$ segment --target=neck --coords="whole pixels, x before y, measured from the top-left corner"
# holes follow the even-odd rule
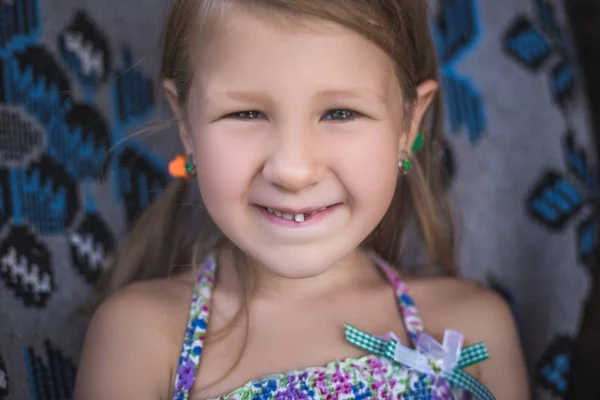
[[[292,279],[280,276],[270,270],[258,262],[244,255],[241,251],[230,246],[223,249],[219,257],[219,276],[218,283],[221,289],[230,293],[242,293],[245,288],[249,299],[263,299],[267,300],[274,299],[280,301],[313,298],[324,296],[335,291],[350,288],[356,285],[363,284],[367,281],[381,280],[382,278],[369,257],[364,251],[357,249],[349,253],[336,263],[319,275],[305,278]]]

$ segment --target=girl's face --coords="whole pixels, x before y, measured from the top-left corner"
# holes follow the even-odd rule
[[[187,106],[188,126],[181,131],[186,151],[195,153],[197,161],[197,178],[204,202],[212,218],[226,236],[252,259],[279,276],[293,278],[316,276],[351,254],[378,224],[388,209],[397,183],[399,159],[402,151],[410,149],[421,115],[435,89],[433,81],[420,88],[413,124],[403,124],[401,94],[393,73],[391,61],[382,50],[358,34],[332,23],[312,21],[303,24],[293,23],[276,14],[231,10],[195,65],[194,79]]]

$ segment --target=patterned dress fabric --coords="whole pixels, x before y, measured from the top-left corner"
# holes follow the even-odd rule
[[[474,397],[469,392],[436,375],[425,374],[408,368],[398,363],[376,355],[368,355],[357,359],[348,359],[332,361],[323,367],[316,367],[272,375],[251,382],[218,399],[229,400],[330,399],[405,399],[466,400]],[[210,256],[204,261],[194,289],[190,309],[189,318],[176,377],[173,400],[187,400],[195,379],[200,362],[206,333],[208,328],[210,303],[217,265],[214,256]],[[423,323],[405,285],[392,268],[381,259],[374,256],[375,262],[384,272],[395,291],[399,308],[411,341],[415,341],[419,333],[423,331]]]

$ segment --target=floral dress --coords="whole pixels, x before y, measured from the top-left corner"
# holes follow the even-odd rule
[[[320,399],[328,400],[345,399],[403,399],[460,400],[475,399],[490,400],[494,397],[474,378],[461,369],[487,358],[485,345],[470,346],[453,370],[442,371],[425,365],[425,369],[411,368],[404,358],[394,358],[393,346],[390,353],[390,345],[396,345],[401,351],[395,354],[407,354],[411,360],[416,350],[402,345],[397,341],[371,335],[346,325],[346,337],[348,341],[373,353],[357,359],[351,358],[333,361],[322,367],[315,367],[268,376],[247,383],[234,391],[219,398],[225,400],[275,400]],[[173,400],[187,400],[195,379],[202,353],[209,315],[211,296],[215,280],[216,258],[210,255],[203,263],[193,293],[188,322],[175,381]],[[376,255],[372,258],[382,270],[395,290],[400,309],[412,346],[423,332],[422,321],[405,285],[392,268]]]

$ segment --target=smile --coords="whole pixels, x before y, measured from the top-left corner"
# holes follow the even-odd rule
[[[318,208],[294,210],[290,209],[279,209],[262,206],[257,206],[264,211],[262,212],[274,222],[286,224],[302,224],[310,221],[314,222],[329,213],[336,206],[340,204],[337,204],[333,204],[329,206]]]
[[[306,213],[292,213],[284,212],[276,210],[270,208],[266,208],[268,212],[269,212],[279,217],[281,217],[287,220],[294,220],[299,223],[304,222],[305,218],[307,218],[318,213],[318,212],[326,210],[329,207],[325,207]]]

